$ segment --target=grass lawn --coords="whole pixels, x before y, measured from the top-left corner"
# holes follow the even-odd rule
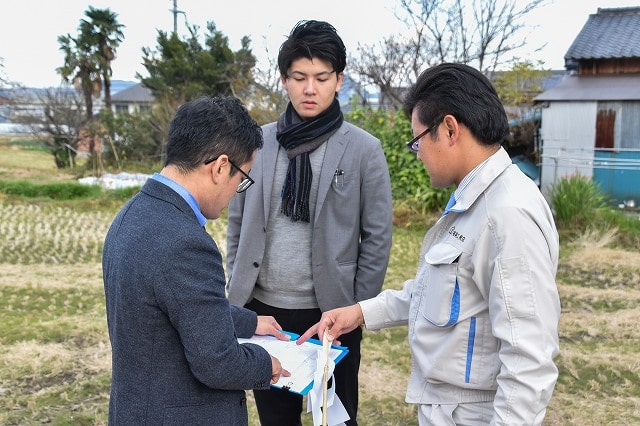
[[[110,376],[110,348],[107,333],[100,261],[103,238],[117,208],[107,203],[83,204],[19,199],[0,194],[0,425],[106,425]],[[561,354],[557,359],[560,375],[545,421],[545,425],[640,425],[640,250],[621,250],[611,243],[612,234],[593,232],[571,242],[562,241],[560,266],[557,279],[563,308],[560,326]],[[360,379],[361,383],[359,422],[363,425],[417,425],[415,408],[403,401],[411,361],[406,340],[406,326],[377,332],[365,331]],[[71,179],[71,174],[59,173],[50,154],[0,138],[0,180],[27,179],[36,182]],[[396,228],[389,270],[385,287],[398,288],[415,273],[419,247],[430,218],[421,229]],[[225,223],[223,219],[208,223],[208,230],[224,249]],[[250,424],[258,424],[255,408],[250,401]],[[310,414],[305,416],[305,425],[311,425]]]

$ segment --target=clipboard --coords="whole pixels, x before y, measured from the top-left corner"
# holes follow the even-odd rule
[[[238,342],[242,344],[250,343],[259,345],[281,362],[283,368],[291,373],[290,377],[280,377],[279,381],[271,385],[272,387],[286,390],[304,396],[313,388],[316,363],[318,352],[323,350],[322,342],[317,339],[309,339],[299,346],[295,342],[300,336],[294,333],[282,331],[292,337],[290,341],[282,341],[272,336],[261,336],[255,335],[250,338],[238,338]],[[331,345],[328,356],[337,364],[349,351],[348,347]]]

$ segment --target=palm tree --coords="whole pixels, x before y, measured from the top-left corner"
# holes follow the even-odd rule
[[[89,149],[93,165],[101,170],[101,157],[96,151],[96,142],[99,137],[97,129],[99,124],[93,122],[93,96],[100,96],[104,81],[105,95],[105,109],[111,111],[111,63],[115,58],[116,50],[123,38],[122,25],[117,22],[117,15],[108,9],[100,10],[90,6],[84,15],[89,19],[81,19],[78,29],[78,34],[75,39],[69,34],[57,37],[61,49],[65,55],[64,65],[56,70],[66,82],[72,81],[78,91],[81,91],[85,99],[87,126],[84,130],[89,143]]]
[[[82,19],[79,28],[82,39],[86,39],[88,43],[92,45],[93,55],[98,66],[104,87],[105,105],[107,110],[111,110],[111,74],[112,76],[111,62],[116,58],[116,50],[124,38],[122,30],[124,26],[118,22],[117,17],[118,15],[109,9],[98,9],[90,6],[84,15],[90,20]]]
[[[85,102],[87,120],[90,121],[93,117],[93,96],[100,94],[100,78],[99,69],[92,52],[91,46],[84,37],[73,38],[68,34],[57,37],[60,48],[64,53],[64,65],[58,68],[57,71],[66,82],[71,83],[75,86],[77,90],[83,94]]]

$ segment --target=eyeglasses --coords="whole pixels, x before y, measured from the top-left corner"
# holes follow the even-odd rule
[[[418,152],[420,139],[439,125],[442,121],[444,117],[441,117],[431,126],[425,129],[425,130],[408,142],[406,144],[408,148],[412,151],[416,153]]]
[[[247,189],[256,182],[252,178],[239,167],[229,159],[228,160],[232,167],[236,168],[243,176],[243,178],[239,184],[236,190],[237,193],[241,193],[247,190]],[[215,156],[215,158],[205,161],[204,164],[209,164],[217,160],[219,158]]]

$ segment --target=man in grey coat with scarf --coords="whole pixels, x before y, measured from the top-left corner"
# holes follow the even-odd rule
[[[304,21],[296,25],[280,49],[278,61],[282,82],[289,96],[290,102],[278,121],[264,126],[265,146],[256,157],[251,174],[256,183],[255,190],[235,198],[229,206],[228,247],[229,297],[232,303],[249,308],[260,314],[274,316],[285,330],[300,333],[319,320],[322,311],[348,305],[378,295],[387,269],[392,233],[392,211],[389,173],[380,141],[365,131],[345,121],[337,97],[342,84],[346,58],[345,48],[333,25],[318,21]],[[335,390],[350,417],[347,426],[357,425],[358,377],[362,331],[358,329],[343,337],[342,342],[350,351],[335,367]],[[292,426],[301,424],[302,397],[279,389],[253,391],[262,426]]]

